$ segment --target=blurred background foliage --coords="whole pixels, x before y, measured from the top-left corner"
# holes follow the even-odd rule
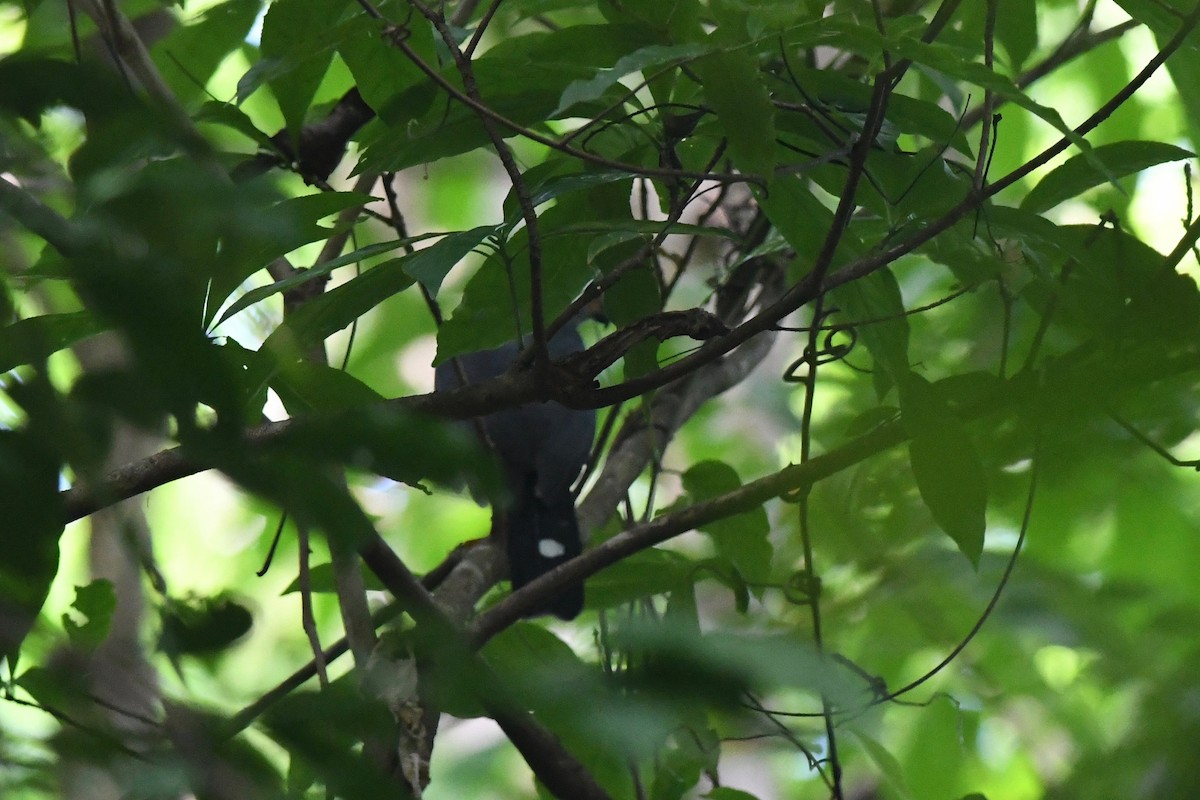
[[[0,793],[7,798],[391,796],[363,743],[395,733],[384,698],[420,665],[424,707],[442,710],[425,799],[547,796],[490,716],[497,697],[549,728],[612,798],[1162,798],[1200,795],[1200,637],[1197,391],[1200,324],[1192,166],[1200,110],[1197,11],[1187,0],[806,0],[515,0],[449,3],[443,32],[406,1],[226,0],[172,3],[0,2],[0,626],[7,685],[0,707]],[[479,453],[458,430],[382,406],[383,400],[432,390],[432,361],[503,342],[530,325],[529,235],[516,192],[478,115],[418,68],[428,64],[457,95],[476,91],[456,73],[450,44],[470,51],[479,98],[496,113],[539,217],[547,320],[645,246],[654,251],[605,295],[608,323],[585,323],[588,342],[663,309],[716,308],[744,264],[764,258],[794,286],[821,270],[837,287],[789,316],[752,374],[695,412],[591,533],[593,543],[885,431],[896,440],[841,464],[813,486],[642,550],[589,578],[587,611],[575,621],[509,624],[471,660],[431,647],[428,661],[404,659],[423,644],[407,616],[388,624],[394,671],[365,678],[342,656],[319,691],[315,680],[265,708],[251,705],[343,633],[329,552],[380,534],[414,573],[433,571],[461,543],[487,534],[489,512],[448,487],[479,478]],[[118,505],[102,476],[174,444],[202,471]],[[633,350],[599,378],[606,387],[650,373],[694,348],[675,340]],[[837,248],[823,254],[854,164],[863,169]],[[258,448],[245,433],[286,415],[310,421]],[[1038,156],[1095,113],[1086,135],[1043,163]],[[67,487],[89,487],[98,512],[77,518]],[[628,424],[653,407],[653,391],[612,411]],[[314,125],[356,113],[356,125],[318,141]],[[885,105],[871,91],[883,72],[898,78]],[[845,272],[900,244],[881,270]],[[372,609],[386,607],[383,585],[365,575]],[[1174,54],[1144,82],[1135,77],[1168,46]],[[747,176],[741,181],[689,182],[704,172]],[[872,149],[855,148],[878,111]],[[436,326],[422,288],[448,317]]]

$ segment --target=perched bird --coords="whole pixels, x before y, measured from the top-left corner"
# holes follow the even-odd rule
[[[556,402],[529,404],[489,414],[481,420],[500,463],[508,500],[501,510],[506,524],[506,545],[510,577],[514,591],[581,552],[582,542],[570,487],[587,461],[595,432],[595,411],[570,409]],[[515,340],[495,349],[472,353],[457,357],[469,385],[500,376],[510,367],[521,349]],[[583,607],[583,586],[581,582],[568,586],[534,613],[550,613],[567,620],[575,618]],[[549,356],[553,361],[583,349],[582,339],[574,326],[565,326],[548,341]],[[457,388],[463,384],[452,360],[435,369],[435,389],[441,391]]]

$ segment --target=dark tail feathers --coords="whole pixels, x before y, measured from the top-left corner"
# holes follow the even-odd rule
[[[549,500],[538,496],[532,482],[527,491],[508,511],[507,552],[511,582],[515,591],[560,564],[580,554],[582,549],[580,532],[572,498],[569,492]],[[576,582],[567,586],[544,605],[534,611],[533,615],[549,613],[567,621],[574,618],[582,611],[584,597],[583,582]]]

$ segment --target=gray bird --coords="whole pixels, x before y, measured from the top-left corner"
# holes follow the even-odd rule
[[[482,422],[500,463],[508,498],[504,511],[510,577],[514,591],[581,552],[583,546],[570,488],[589,457],[595,431],[595,411],[570,409],[556,402],[529,404],[485,415]],[[469,384],[479,383],[505,373],[521,350],[515,341],[491,350],[475,352],[458,357]],[[570,584],[534,613],[550,613],[567,620],[575,618],[583,607],[583,583]],[[556,360],[583,349],[582,339],[574,326],[566,326],[548,341],[550,360]],[[435,369],[435,387],[438,392],[457,388],[462,384],[453,363],[449,360]]]

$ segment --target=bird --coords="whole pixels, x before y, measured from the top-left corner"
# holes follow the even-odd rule
[[[582,552],[582,541],[571,488],[590,455],[596,427],[596,411],[572,409],[553,401],[523,405],[491,413],[481,419],[502,474],[506,497],[501,501],[509,574],[514,591]],[[462,386],[455,359],[471,385],[497,377],[508,370],[522,349],[517,339],[496,348],[469,353],[443,363],[435,368],[435,391],[446,391]],[[534,609],[531,615],[552,614],[567,621],[575,618],[583,608],[583,582],[570,583],[541,607]],[[583,349],[583,341],[575,325],[566,325],[546,342],[550,360],[557,360]]]

